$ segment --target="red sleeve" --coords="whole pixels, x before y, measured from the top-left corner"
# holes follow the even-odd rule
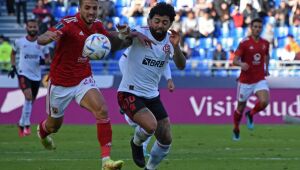
[[[67,23],[63,22],[63,20],[62,20],[59,22],[54,26],[48,29],[48,30],[52,32],[59,31],[63,34],[62,35],[66,34],[68,31],[68,27]]]
[[[237,56],[241,56],[239,57],[243,56],[244,50],[244,42],[240,42],[240,43],[236,51],[235,50],[235,55]]]

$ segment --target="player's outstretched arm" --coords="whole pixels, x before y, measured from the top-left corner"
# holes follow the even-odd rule
[[[60,31],[54,31],[56,32],[48,31],[43,34],[39,36],[37,40],[38,44],[42,45],[46,45],[52,42],[53,41],[58,41],[60,38],[62,34]]]
[[[185,67],[186,63],[186,59],[180,48],[179,44],[180,40],[180,36],[179,33],[173,30],[170,30],[171,33],[170,38],[170,42],[172,43],[174,50],[174,55],[173,59],[176,65],[176,66],[179,70],[183,70]]]

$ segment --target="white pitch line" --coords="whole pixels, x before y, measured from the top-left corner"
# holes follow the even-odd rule
[[[238,158],[213,158],[213,160],[247,160],[252,161],[256,160],[267,161],[299,161],[300,159],[300,157],[291,157],[287,158],[273,157],[252,157],[254,158],[248,157],[242,157]],[[72,158],[68,159],[64,158],[60,159],[54,158],[56,159],[50,158],[51,159],[46,159],[24,158],[15,159],[0,159],[0,162],[20,161],[25,161],[29,162],[38,161],[95,161],[99,160],[100,162],[100,159],[76,159],[78,158],[70,159]],[[181,161],[185,160],[198,161],[202,159],[190,158],[183,159],[179,158],[170,158],[165,160],[172,161]],[[126,158],[121,160],[128,161],[133,159]],[[204,159],[202,160],[206,160],[208,159]]]

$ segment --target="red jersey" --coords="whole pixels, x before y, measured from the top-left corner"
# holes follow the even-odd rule
[[[256,83],[260,81],[265,79],[265,70],[264,66],[265,62],[265,57],[269,55],[269,42],[261,38],[257,41],[256,41],[250,36],[240,42],[238,49],[235,51],[235,55],[241,57],[241,61],[246,63],[249,65],[249,69],[246,71],[242,70],[238,80],[242,83],[251,84]]]
[[[56,46],[53,60],[51,64],[50,71],[50,75],[51,83],[61,86],[68,87],[77,85],[85,78],[91,75],[91,69],[88,57],[82,56],[82,52],[86,38],[90,35],[96,33],[100,33],[108,36],[109,34],[104,28],[102,23],[96,19],[91,28],[88,28],[80,17],[79,12],[75,16],[67,17],[61,20],[58,24],[48,30],[51,31],[60,31],[62,34],[60,40],[58,40]]]

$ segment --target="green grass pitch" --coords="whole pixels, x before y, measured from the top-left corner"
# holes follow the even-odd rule
[[[300,125],[256,125],[255,131],[248,131],[244,125],[241,127],[241,140],[237,142],[231,141],[232,133],[232,125],[172,125],[173,138],[173,142],[171,151],[167,158],[161,164],[159,170],[300,170]],[[17,134],[17,127],[13,125],[0,125],[0,170],[7,170],[100,170],[101,165],[99,157],[99,148],[96,136],[96,127],[91,125],[64,125],[57,134],[53,135],[57,148],[55,151],[48,151],[43,149],[36,135],[35,125],[31,136],[23,138],[19,138]],[[112,159],[122,159],[126,162],[123,170],[138,170],[139,168],[133,163],[130,152],[129,141],[132,135],[133,129],[126,125],[113,125],[113,140]]]

